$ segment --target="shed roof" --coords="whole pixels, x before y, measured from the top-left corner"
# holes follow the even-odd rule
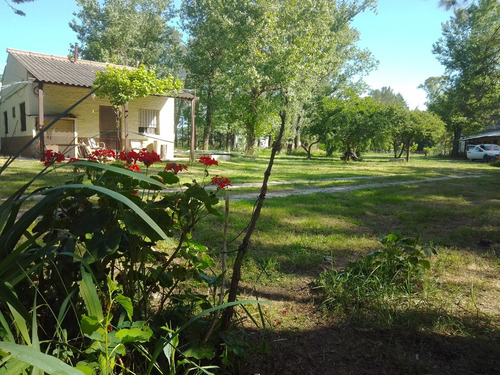
[[[105,70],[108,65],[117,67],[130,68],[125,66],[92,61],[44,54],[13,49],[8,48],[7,52],[19,62],[29,73],[35,80],[44,83],[90,88],[94,82],[96,72]],[[182,92],[171,96],[174,97],[190,100],[195,96],[187,92]]]
[[[464,137],[461,139],[466,140],[477,139],[481,138],[490,137],[500,137],[500,130],[495,130],[497,131],[491,131],[478,134],[470,136]]]

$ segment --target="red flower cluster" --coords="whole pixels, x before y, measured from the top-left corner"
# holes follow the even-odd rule
[[[73,158],[73,157],[67,162],[70,163],[79,161],[81,160],[77,158]]]
[[[171,163],[167,163],[164,169],[164,171],[170,171],[174,173],[176,176],[180,171],[184,170],[188,170],[187,166],[183,164]]]
[[[118,154],[118,159],[126,162],[127,166],[135,164],[139,161],[144,163],[147,168],[156,162],[161,162],[161,158],[156,152],[152,151],[148,151],[145,148],[138,152],[132,150],[127,152],[123,151]]]
[[[105,162],[111,159],[115,159],[116,156],[114,150],[110,149],[101,148],[92,152],[89,156],[88,159],[92,161]]]
[[[229,179],[222,176],[220,176],[216,175],[216,176],[212,178],[212,184],[217,186],[217,190],[221,190],[231,185],[231,181]]]
[[[199,162],[205,165],[205,166],[218,165],[218,161],[212,158],[208,157],[200,157]]]
[[[62,162],[66,159],[65,158],[64,154],[58,151],[58,152],[49,149],[44,152],[44,154],[40,160],[42,163],[43,161],[45,166],[49,166],[55,162]]]
[[[140,169],[138,165],[137,164],[133,164],[129,166],[128,167],[129,170],[137,172],[141,170]]]
[[[126,152],[125,151],[121,151],[118,156],[118,159],[122,161],[125,161],[127,165],[128,166],[132,164],[136,164],[136,163],[139,158],[139,153],[133,150]]]
[[[139,161],[143,162],[144,163],[146,167],[148,167],[157,162],[161,162],[161,159],[159,155],[154,151],[147,151],[146,149],[142,149],[139,153]]]

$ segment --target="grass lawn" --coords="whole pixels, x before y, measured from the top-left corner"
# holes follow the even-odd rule
[[[500,169],[481,163],[416,156],[408,163],[390,163],[390,155],[370,154],[361,162],[352,163],[321,157],[310,160],[296,156],[278,156],[271,175],[271,181],[292,182],[269,186],[269,192],[317,187],[350,186],[401,181],[400,185],[361,188],[353,191],[309,194],[267,199],[245,263],[241,297],[272,301],[271,305],[261,307],[265,314],[263,320],[255,307],[240,313],[242,331],[252,342],[264,337],[272,354],[256,351],[240,372],[248,374],[496,374],[500,368]],[[432,267],[426,279],[423,295],[416,301],[409,297],[391,304],[392,309],[380,309],[360,320],[339,312],[331,312],[322,307],[321,295],[312,286],[322,271],[332,268],[339,269],[380,246],[378,239],[390,233],[400,233],[406,236],[419,236],[422,243],[436,246],[440,254],[432,258]],[[209,168],[210,176],[219,175],[230,178],[235,186],[229,190],[230,196],[243,192],[258,195],[258,188],[240,184],[260,182],[267,166],[266,155],[253,158],[236,157]],[[252,198],[230,202],[229,252],[236,250],[256,202]],[[19,159],[0,177],[2,184],[0,195],[4,198],[41,169],[41,162]],[[208,246],[216,254],[222,246],[223,217],[207,217],[195,230],[194,239]],[[71,177],[71,168],[61,168],[45,177],[43,183],[50,185],[62,183]],[[187,172],[179,175],[185,181],[203,179],[202,166],[195,163]],[[446,180],[422,182],[439,177],[454,177]],[[258,322],[258,330],[249,314]]]

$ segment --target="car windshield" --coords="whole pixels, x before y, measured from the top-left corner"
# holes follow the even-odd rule
[[[500,151],[500,148],[495,144],[485,144],[480,146],[485,150],[494,151]]]

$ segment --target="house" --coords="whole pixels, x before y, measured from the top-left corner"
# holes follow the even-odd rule
[[[172,159],[174,155],[175,126],[174,121],[174,100],[179,99],[189,101],[193,107],[196,97],[184,91],[172,97],[158,95],[133,100],[128,104],[127,127],[117,123],[115,112],[109,101],[90,94],[96,72],[104,70],[108,64],[77,59],[76,53],[74,58],[62,57],[11,49],[7,49],[8,56],[2,79],[2,88],[0,94],[0,153],[7,155],[16,154],[45,127],[57,120],[41,137],[22,153],[23,157],[38,157],[47,149],[64,152],[68,157],[78,157],[78,143],[92,141],[118,151],[131,148],[154,150],[164,159]],[[72,109],[67,110],[83,98],[86,98]]]

